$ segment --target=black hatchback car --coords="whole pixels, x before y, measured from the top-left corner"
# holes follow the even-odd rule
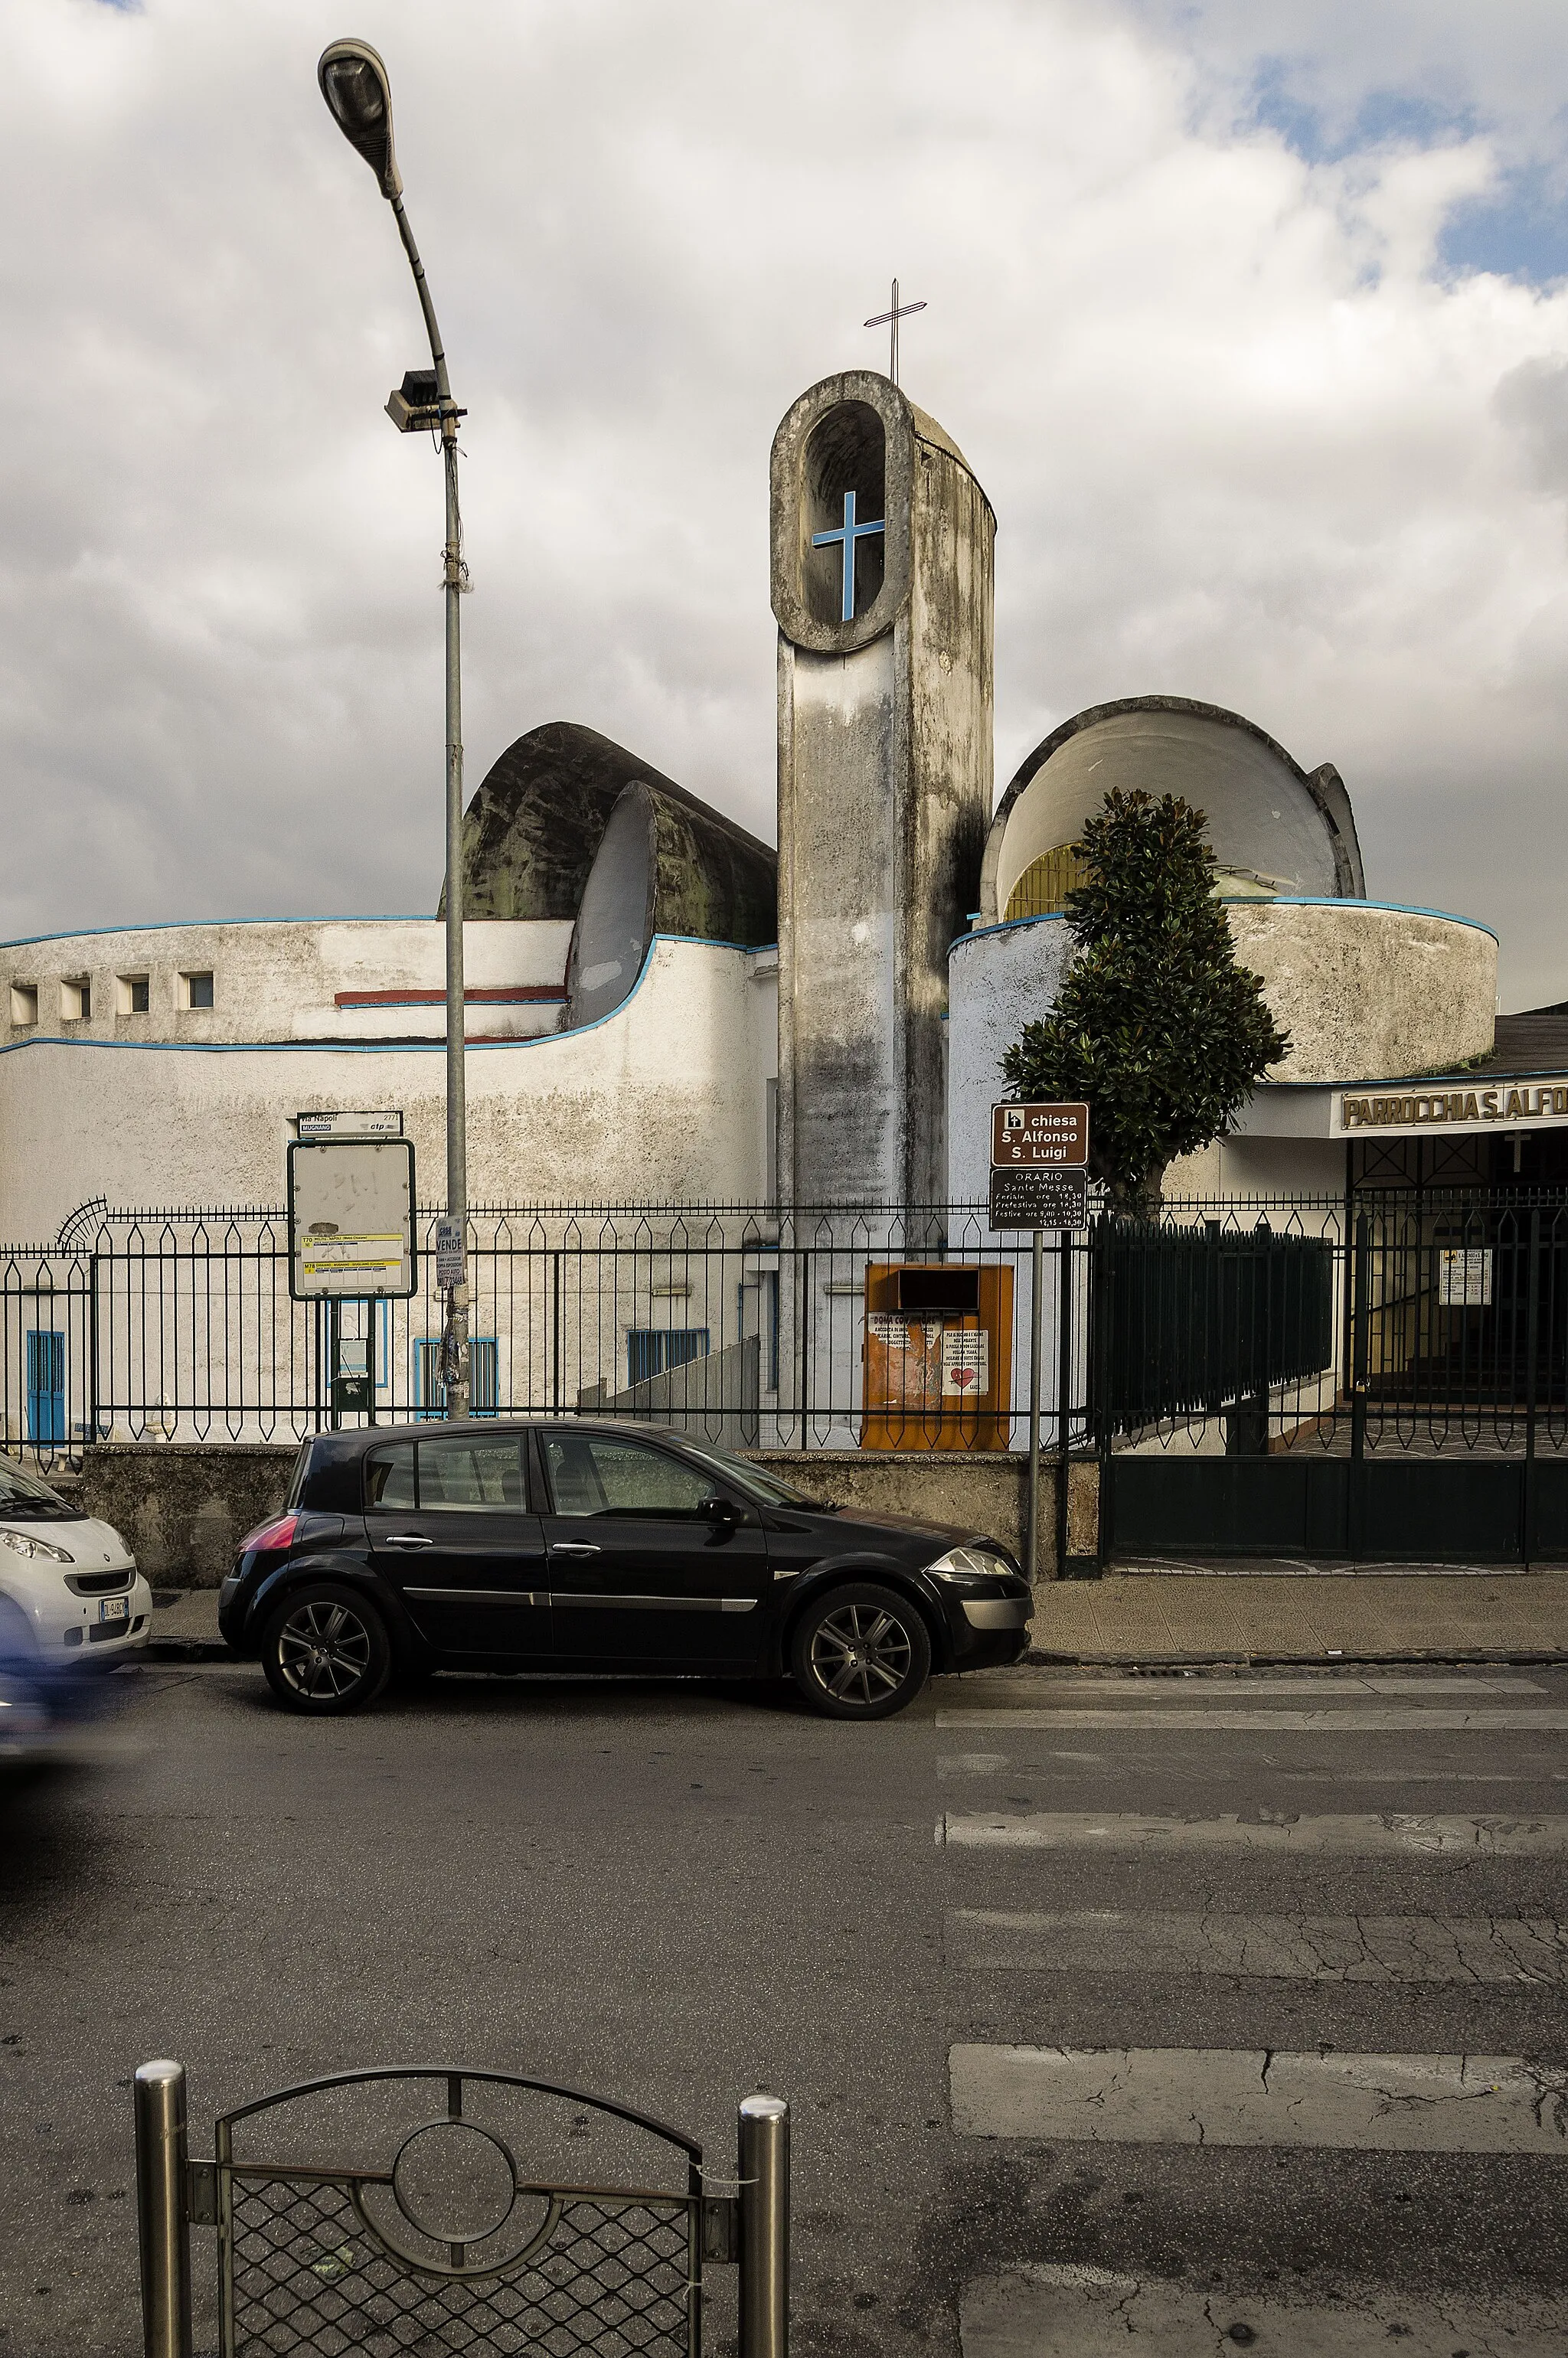
[[[730,1452],[659,1429],[573,1420],[454,1422],[415,1430],[322,1433],[302,1445],[283,1514],[248,1535],[220,1595],[219,1626],[232,1651],[260,1660],[276,1696],[302,1713],[340,1714],[370,1704],[395,1672],[409,1678],[438,1669],[706,1674],[741,1679],[791,1677],[815,1709],[834,1716],[871,1720],[898,1711],[920,1692],[930,1673],[1014,1662],[1026,1648],[1031,1591],[1011,1554],[986,1535],[827,1505]]]

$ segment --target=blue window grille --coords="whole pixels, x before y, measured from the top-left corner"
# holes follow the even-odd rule
[[[27,1424],[28,1440],[36,1444],[56,1444],[66,1439],[65,1368],[65,1333],[38,1330],[26,1334]]]
[[[709,1329],[663,1330],[632,1328],[627,1335],[628,1385],[633,1386],[709,1354]]]
[[[470,1342],[470,1412],[476,1417],[497,1415],[499,1409],[499,1353],[498,1337],[471,1336]],[[413,1402],[416,1414],[428,1419],[445,1414],[445,1388],[438,1376],[440,1345],[438,1338],[418,1338],[413,1345]]]

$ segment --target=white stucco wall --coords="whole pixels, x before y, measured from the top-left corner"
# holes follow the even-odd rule
[[[445,989],[445,928],[432,917],[227,921],[39,937],[0,944],[0,1045],[32,1038],[196,1044],[444,1036],[444,1009],[427,995]],[[571,925],[561,921],[483,921],[464,927],[467,1032],[522,1038],[554,1030],[558,1022]],[[184,979],[193,972],[212,974],[214,1005],[209,1010],[187,1007]],[[146,1012],[122,1011],[123,984],[135,975],[147,978]],[[475,994],[523,988],[550,996],[509,1004],[488,1001]],[[339,1006],[338,998],[404,992],[422,995],[367,1007]],[[85,979],[91,986],[91,1015],[76,1017],[70,985]],[[37,991],[37,1024],[17,1022],[18,990]]]
[[[1275,1092],[1265,1084],[1240,1118],[1247,1130],[1285,1130],[1302,1085],[1406,1075],[1459,1064],[1491,1048],[1494,1033],[1498,941],[1487,927],[1464,919],[1391,904],[1281,899],[1227,903],[1226,912],[1239,958],[1260,976],[1275,1018],[1292,1034],[1292,1053],[1277,1069],[1278,1078],[1296,1086]],[[948,1124],[949,1192],[955,1201],[984,1200],[989,1168],[989,1108],[1006,1093],[998,1069],[1000,1056],[1026,1024],[1054,1006],[1074,950],[1064,919],[1049,917],[978,931],[955,942],[950,957]],[[1338,1194],[1344,1184],[1344,1145],[1323,1136],[1275,1135],[1229,1138],[1169,1166],[1166,1196]]]
[[[633,996],[603,1022],[572,1033],[470,1047],[467,1065],[470,1189],[471,1201],[762,1201],[768,1079],[775,1073],[776,963],[773,953],[658,937]],[[15,1241],[47,1240],[78,1205],[101,1196],[114,1206],[270,1205],[282,1202],[286,1149],[300,1110],[397,1107],[415,1142],[421,1200],[439,1201],[444,1170],[444,1055],[440,1046],[202,1044],[59,1036],[15,1039],[0,1050],[0,1237]]]
[[[989,1187],[991,1107],[1010,1092],[1000,1073],[1000,1059],[1028,1022],[1046,1015],[1054,1005],[1075,946],[1061,917],[1046,917],[971,933],[954,943],[949,958],[948,1051],[948,1195],[956,1202],[985,1202]]]

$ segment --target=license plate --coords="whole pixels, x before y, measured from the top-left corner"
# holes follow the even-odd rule
[[[98,1617],[101,1623],[111,1623],[129,1620],[130,1600],[126,1595],[100,1599]]]

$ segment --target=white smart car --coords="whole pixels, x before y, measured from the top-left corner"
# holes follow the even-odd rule
[[[151,1630],[151,1591],[120,1534],[108,1524],[85,1515],[35,1474],[0,1455],[0,1659],[30,1659],[48,1668],[111,1664],[144,1649]]]

